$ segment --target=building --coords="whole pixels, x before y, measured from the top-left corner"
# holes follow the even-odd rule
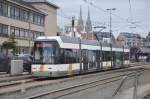
[[[145,37],[147,38],[143,38],[143,42],[145,47],[149,47],[150,49],[150,31],[149,34]]]
[[[133,46],[135,47],[130,47],[130,60],[133,61],[139,62],[140,61],[150,61],[150,48],[143,46],[138,46],[140,47],[137,46]]]
[[[44,35],[50,35],[48,36],[56,35],[57,29],[57,11],[58,7],[55,5],[45,0],[0,0],[0,40],[1,38],[0,44],[0,46],[3,42],[8,40],[8,36],[14,36],[15,40],[16,40],[17,44],[18,53],[29,53],[30,51],[30,49],[33,45],[33,41],[36,37]]]
[[[129,33],[123,32],[122,34],[121,32],[117,38],[117,43],[118,41],[119,45],[126,47],[140,46],[143,46],[143,41],[141,36],[140,35],[140,34]]]
[[[85,30],[87,33],[91,33],[92,31],[92,24],[90,16],[90,11],[88,7],[88,14],[85,26]]]
[[[84,29],[84,23],[82,17],[82,7],[80,5],[80,15],[78,20],[77,29],[78,32],[82,32]]]
[[[81,39],[96,40],[97,40],[96,37],[94,33],[81,33]]]
[[[77,22],[77,25],[74,26],[74,30],[73,27],[72,28],[71,24],[65,26],[65,33],[63,35],[67,36],[71,36],[75,35],[75,37],[81,37],[79,38],[84,39],[95,40],[96,38],[96,37],[92,30],[92,24],[90,16],[90,11],[88,7],[88,11],[87,18],[85,25],[84,23],[84,19],[83,21],[84,18],[82,18],[82,8],[80,5],[80,11],[79,18]]]
[[[110,40],[112,43],[116,43],[116,42],[115,38],[113,34],[111,34],[111,41],[110,38],[110,33],[108,32],[94,32],[94,35],[95,33],[98,39],[99,40],[104,42],[105,43],[110,43]]]

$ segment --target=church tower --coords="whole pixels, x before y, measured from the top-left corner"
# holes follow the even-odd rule
[[[84,26],[82,16],[82,6],[80,6],[80,14],[77,27],[77,30],[80,32],[84,30]]]
[[[85,31],[88,33],[90,33],[92,30],[92,23],[90,17],[90,11],[88,6],[88,14],[85,27]]]

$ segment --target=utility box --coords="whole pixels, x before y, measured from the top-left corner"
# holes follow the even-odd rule
[[[19,75],[23,74],[23,60],[11,60],[10,74],[11,75]]]

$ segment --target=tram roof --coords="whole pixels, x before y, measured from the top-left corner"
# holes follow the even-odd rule
[[[80,39],[76,37],[62,36],[49,36],[45,37],[47,36],[41,36],[43,37],[39,37],[34,41],[38,41],[41,40],[39,41],[43,40],[42,41],[57,40],[59,42],[67,43],[78,44],[80,43]],[[99,46],[99,42],[96,40],[89,40],[81,39],[81,44],[87,45],[98,46]],[[108,47],[111,45],[108,43],[102,42],[101,44],[103,45],[101,46]],[[122,48],[116,44],[117,43],[112,43],[112,46],[116,48]]]

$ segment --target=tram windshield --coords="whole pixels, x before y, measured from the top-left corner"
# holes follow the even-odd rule
[[[58,52],[57,48],[58,50],[57,43],[56,42],[48,41],[37,41],[36,43],[35,41],[34,48],[34,63],[37,64],[54,64],[55,62],[56,57],[58,53]]]

